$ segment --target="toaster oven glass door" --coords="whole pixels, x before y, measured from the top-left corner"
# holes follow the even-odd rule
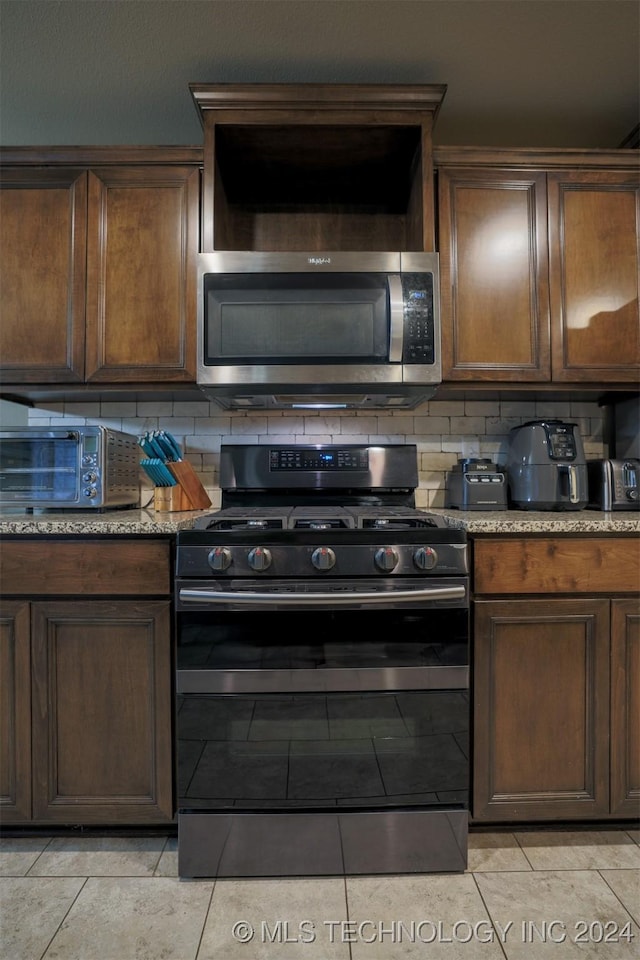
[[[0,444],[0,494],[2,501],[8,504],[14,501],[30,501],[36,506],[39,502],[50,501],[62,504],[78,502],[81,478],[79,464],[79,441],[77,436],[67,436],[58,438],[30,437],[3,438]]]

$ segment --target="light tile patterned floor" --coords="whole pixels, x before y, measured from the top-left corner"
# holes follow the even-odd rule
[[[308,960],[533,960],[548,958],[626,960],[640,956],[640,830],[607,830],[471,833],[468,870],[465,874],[263,880],[181,881],[177,879],[176,839],[159,837],[33,837],[0,839],[0,956],[5,960]]]

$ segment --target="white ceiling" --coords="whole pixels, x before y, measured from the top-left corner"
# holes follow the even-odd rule
[[[437,144],[616,148],[640,120],[640,3],[636,0],[158,0],[0,0],[0,142],[5,145],[104,144],[201,144],[202,132],[188,86],[189,82],[234,83],[251,82],[446,83],[448,90],[434,131]]]

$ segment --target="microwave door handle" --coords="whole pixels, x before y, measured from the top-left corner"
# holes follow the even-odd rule
[[[390,319],[389,362],[399,363],[402,361],[403,347],[404,308],[401,278],[399,274],[389,274],[387,278],[388,284],[390,311]]]

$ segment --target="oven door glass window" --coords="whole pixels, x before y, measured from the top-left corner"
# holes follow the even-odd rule
[[[265,612],[219,613],[179,613],[177,671],[227,671],[266,670],[375,669],[465,666],[468,662],[468,608],[435,608],[401,613],[396,610],[344,610],[338,613],[321,611],[305,612],[287,611],[270,620]]]
[[[265,631],[265,614],[180,614],[178,630],[177,713],[177,744],[179,807],[183,809],[241,810],[319,808],[467,806],[469,777],[468,609],[400,612],[390,610],[299,613],[277,616]]]
[[[33,439],[20,438],[3,440],[0,446],[0,486],[3,500],[38,501],[75,502],[79,499],[78,486],[79,482],[78,457],[78,438],[74,437],[50,439],[41,438]]]
[[[469,698],[466,689],[356,694],[320,694],[252,696],[179,695],[177,712],[179,808],[242,811],[264,809],[363,807],[467,806],[469,775]]]

